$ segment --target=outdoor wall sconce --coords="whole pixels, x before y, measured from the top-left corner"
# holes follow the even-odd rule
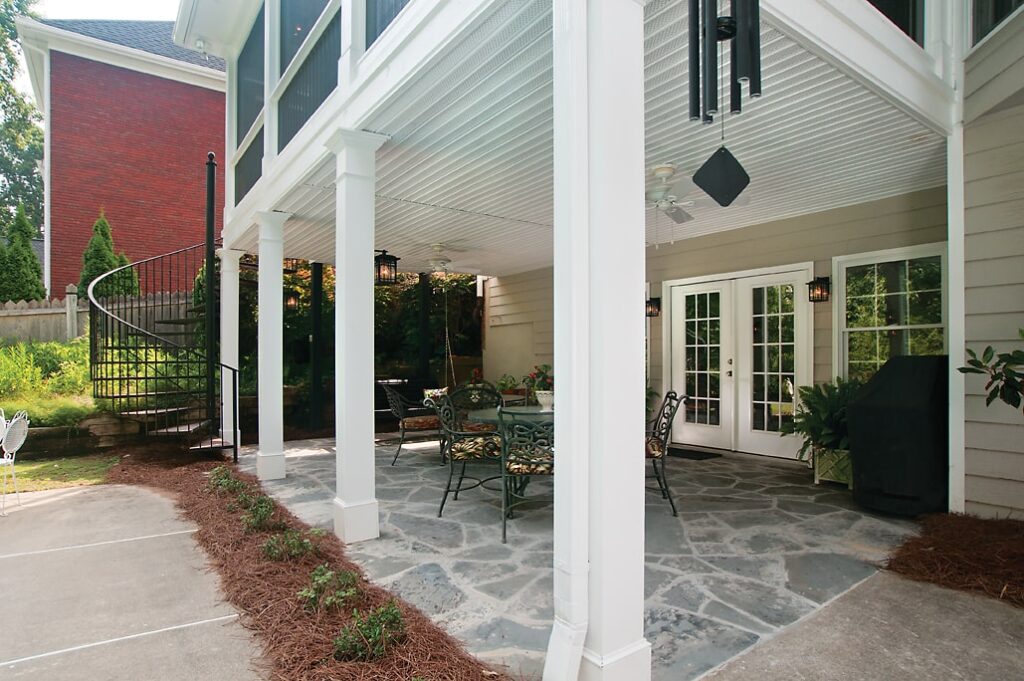
[[[299,307],[300,299],[299,293],[293,289],[284,289],[284,304],[287,309],[294,310]]]
[[[652,298],[648,298],[646,302],[646,317],[651,318],[659,317],[661,309],[661,298],[656,297]]]
[[[378,250],[374,260],[375,284],[379,286],[393,285],[397,283],[397,265],[399,258],[390,254],[385,250]]]
[[[828,302],[830,298],[831,283],[829,277],[818,277],[807,283],[808,289],[808,298],[811,303]]]

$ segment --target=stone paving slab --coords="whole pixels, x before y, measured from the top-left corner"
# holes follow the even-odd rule
[[[259,650],[237,620],[237,612],[220,598],[217,574],[210,572],[204,555],[193,539],[194,526],[179,518],[170,500],[144,488],[103,485],[64,494],[46,493],[23,494],[23,506],[10,508],[11,515],[0,519],[0,593],[5,594],[0,617],[0,669],[4,678],[33,679],[260,679],[253,669]]]
[[[791,681],[795,679],[813,679],[817,681],[891,681],[895,679],[934,679],[972,681],[1004,681],[1024,678],[1021,652],[1024,648],[1024,610],[984,597],[945,589],[932,585],[909,581],[888,573],[879,572],[808,618],[782,631],[774,639],[764,642],[705,677],[709,681]]]
[[[811,472],[802,464],[744,455],[729,455],[703,461],[670,458],[665,466],[681,513],[673,518],[666,500],[651,492],[646,500],[646,629],[653,646],[654,678],[659,681],[683,681],[696,678],[754,645],[772,637],[875,572],[874,564],[916,527],[912,522],[877,517],[856,509],[844,488],[813,485]],[[512,672],[539,676],[552,618],[552,513],[550,480],[531,481],[530,492],[542,500],[518,510],[508,527],[508,544],[500,543],[500,493],[478,487],[448,501],[441,519],[436,514],[448,468],[441,465],[436,443],[414,443],[392,467],[393,447],[377,447],[377,488],[381,517],[381,539],[352,546],[347,555],[364,567],[371,578],[421,608],[487,662],[509,665]],[[264,483],[267,490],[305,521],[321,527],[331,528],[335,465],[330,440],[287,443],[287,479]],[[243,449],[241,466],[251,471],[256,467],[253,448]],[[496,474],[493,464],[471,464],[469,474]]]

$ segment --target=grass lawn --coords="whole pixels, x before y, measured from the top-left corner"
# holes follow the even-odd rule
[[[20,491],[25,492],[98,484],[104,482],[110,469],[119,462],[120,457],[115,455],[92,455],[87,456],[47,459],[31,459],[23,461],[16,461],[15,467]],[[14,490],[12,482],[8,475],[6,492],[11,494]]]

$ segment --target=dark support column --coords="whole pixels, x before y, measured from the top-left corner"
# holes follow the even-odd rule
[[[322,427],[323,415],[323,368],[322,364],[323,348],[323,318],[322,313],[323,291],[323,264],[315,261],[312,265],[311,282],[311,359],[310,364],[311,370],[310,391],[310,429],[316,430]]]
[[[205,274],[205,330],[207,419],[216,420],[215,395],[215,387],[217,359],[216,354],[217,331],[216,318],[217,302],[215,292],[216,283],[215,270],[215,195],[217,163],[213,152],[209,152],[207,161],[206,214]]]
[[[418,282],[419,298],[419,337],[420,341],[418,351],[418,377],[428,384],[431,383],[430,360],[431,351],[430,324],[430,309],[431,287],[429,273],[420,273]]]

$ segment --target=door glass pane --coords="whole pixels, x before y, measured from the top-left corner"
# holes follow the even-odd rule
[[[754,314],[751,320],[754,340],[752,351],[752,387],[751,396],[752,430],[777,433],[783,423],[791,419],[795,404],[794,385],[795,359],[795,287],[789,283],[756,288],[753,290]],[[758,300],[764,300],[764,314],[758,314]]]
[[[720,292],[713,292],[689,294],[685,296],[684,308],[686,312],[685,370],[687,395],[693,398],[686,406],[686,422],[718,426],[720,422],[720,388],[721,354],[720,338],[721,324],[721,307]]]

